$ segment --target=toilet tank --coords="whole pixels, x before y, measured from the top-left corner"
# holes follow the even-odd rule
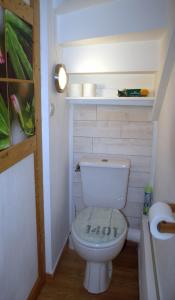
[[[130,166],[130,161],[126,159],[125,160],[119,159],[111,159],[93,158],[89,159],[84,158],[79,162],[81,173],[81,177],[83,197],[83,201],[86,206],[90,206],[101,207],[122,209],[125,205],[127,196],[127,191],[129,174]]]

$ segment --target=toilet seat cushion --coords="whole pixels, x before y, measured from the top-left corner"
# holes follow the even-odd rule
[[[106,247],[115,244],[122,236],[126,234],[127,228],[127,224],[125,218],[122,214],[118,209],[106,208],[89,207],[82,210],[78,215],[74,221],[72,225],[72,233],[79,241],[79,242],[90,246],[101,247]]]

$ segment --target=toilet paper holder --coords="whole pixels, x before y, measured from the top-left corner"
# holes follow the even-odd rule
[[[165,222],[163,221],[159,223],[158,226],[158,230],[162,233],[174,233],[175,235],[175,223],[169,222]],[[175,213],[175,204],[170,204],[169,202],[169,206],[171,207],[173,213]]]

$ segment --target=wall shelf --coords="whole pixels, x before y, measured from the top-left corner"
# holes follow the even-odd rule
[[[124,72],[124,70],[108,71],[101,72],[96,71],[92,72],[69,72],[68,74],[69,76],[76,75],[114,75],[116,74],[123,75],[121,74],[126,75],[137,75],[144,74],[142,75],[149,74],[156,74],[158,71],[156,69],[152,69],[150,70],[141,70],[143,71],[137,70],[133,70],[129,71],[125,70]]]
[[[71,104],[84,105],[90,104],[90,105],[94,104],[95,105],[103,105],[130,106],[141,106],[152,107],[154,103],[155,99],[155,97],[122,97],[118,98],[104,97],[93,97],[89,98],[83,97],[68,97],[64,98]]]

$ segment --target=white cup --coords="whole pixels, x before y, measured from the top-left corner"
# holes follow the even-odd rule
[[[83,85],[81,84],[75,83],[77,84],[69,84],[68,89],[68,96],[71,97],[82,97],[83,95]]]
[[[95,97],[96,95],[96,85],[91,83],[86,83],[84,84],[83,85],[83,97]]]

